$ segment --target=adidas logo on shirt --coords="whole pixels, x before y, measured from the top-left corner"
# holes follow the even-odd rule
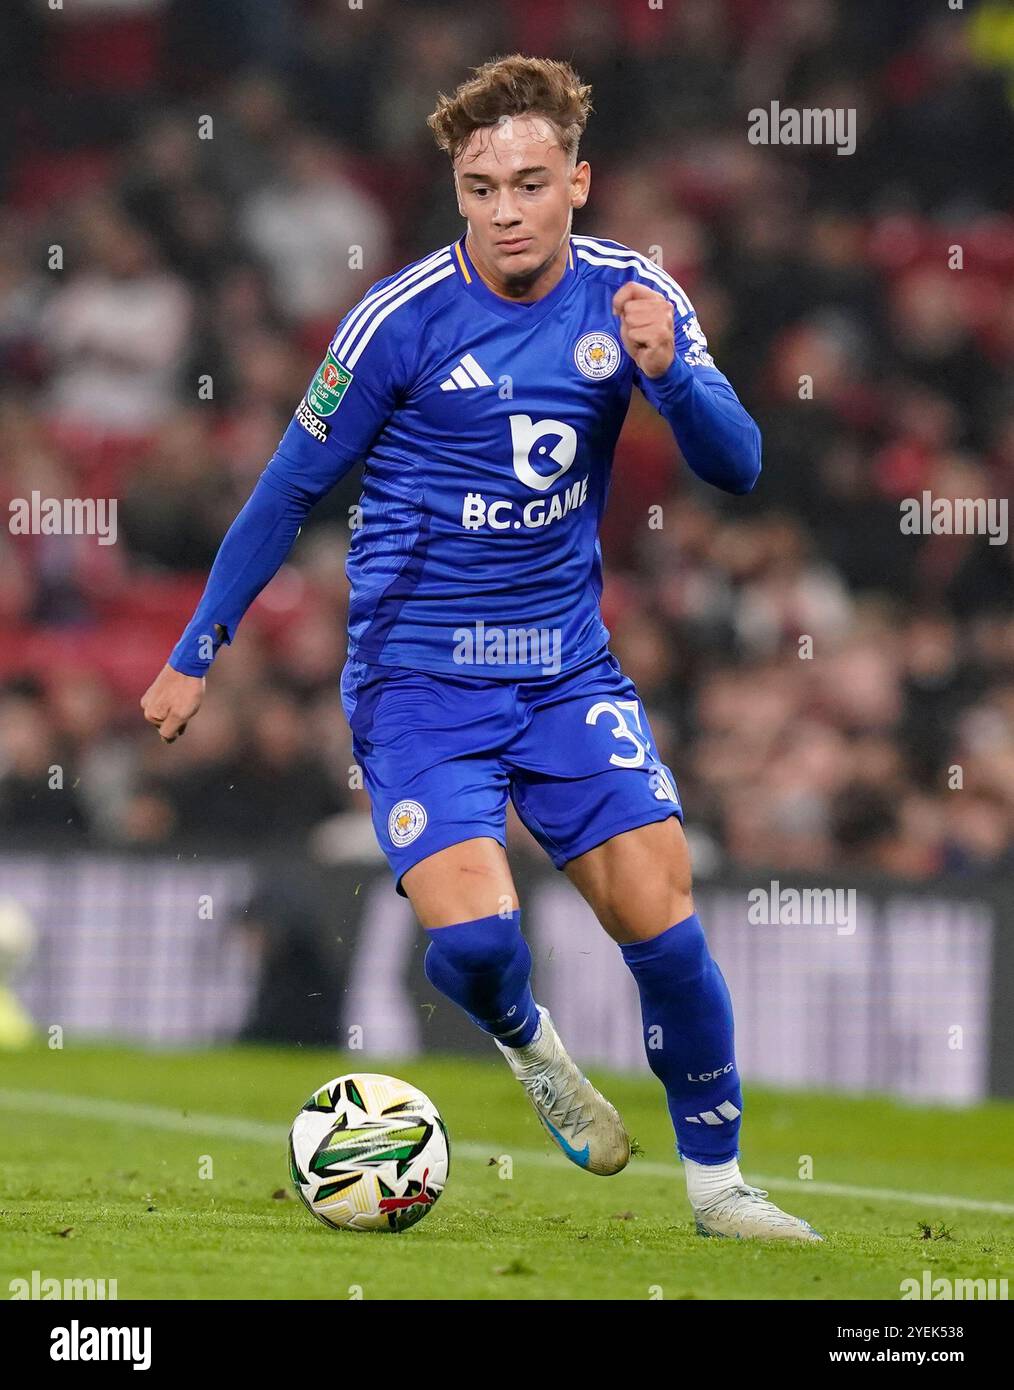
[[[460,363],[452,372],[450,377],[441,383],[440,389],[444,391],[473,388],[477,386],[492,386],[493,382],[478,363],[471,353],[465,355],[460,359]]]

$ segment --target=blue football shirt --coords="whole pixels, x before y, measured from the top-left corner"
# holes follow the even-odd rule
[[[364,461],[363,488],[347,565],[351,586],[349,656],[364,662],[440,672],[462,671],[508,679],[573,668],[602,651],[608,637],[598,612],[603,575],[597,533],[607,496],[613,453],[635,383],[667,421],[691,470],[704,480],[732,494],[750,491],[760,473],[760,433],[723,374],[716,369],[691,304],[676,282],[646,257],[614,241],[577,235],[569,239],[565,274],[550,293],[535,303],[512,303],[489,291],[470,262],[463,238],[376,283],[344,317],[276,452],[221,545],[199,606],[169,658],[173,668],[203,676],[222,642],[231,642],[243,613],[285,559],[311,506],[357,463]],[[633,280],[668,298],[674,310],[674,361],[661,377],[646,379],[623,347],[612,303],[616,289]]]
[[[643,377],[621,343],[611,301],[619,286],[632,278],[672,301],[680,366],[729,386],[714,366],[691,304],[676,282],[649,259],[616,242],[573,235],[564,276],[546,296],[533,303],[511,303],[490,291],[471,264],[463,238],[373,285],[343,319],[264,476],[320,495],[363,459],[363,490],[347,563],[350,585],[349,656],[372,663],[448,672],[480,665],[489,676],[516,678],[532,672],[524,634],[552,632],[564,671],[601,651],[609,637],[598,612],[603,570],[597,535],[608,492],[613,454],[635,384],[661,408],[657,384]],[[544,638],[536,664],[544,666]]]

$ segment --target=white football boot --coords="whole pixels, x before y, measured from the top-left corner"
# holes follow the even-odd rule
[[[766,1200],[768,1193],[745,1184],[736,1184],[724,1190],[701,1207],[694,1208],[697,1234],[709,1237],[753,1238],[773,1240],[793,1240],[807,1242],[822,1242],[823,1238],[805,1221],[785,1213],[771,1202]]]
[[[568,1055],[545,1008],[536,1005],[541,1019],[541,1030],[533,1041],[519,1048],[510,1048],[494,1038],[515,1076],[523,1085],[543,1126],[570,1160],[587,1171],[601,1175],[612,1175],[622,1170],[630,1158],[630,1142],[618,1112],[592,1085]]]

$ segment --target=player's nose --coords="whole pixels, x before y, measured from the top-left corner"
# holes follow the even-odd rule
[[[505,192],[501,192],[497,206],[494,212],[494,224],[499,228],[511,228],[521,221],[520,215],[516,205]]]

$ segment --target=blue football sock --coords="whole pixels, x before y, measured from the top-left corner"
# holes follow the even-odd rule
[[[621,952],[639,987],[646,1052],[650,1067],[664,1085],[680,1157],[715,1165],[738,1157],[738,1142],[743,1104],[740,1081],[734,1058],[733,1012],[728,988],[718,965],[711,957],[700,921],[696,913],[650,940],[620,945]]]
[[[512,1049],[530,1042],[540,1023],[530,986],[531,953],[520,931],[520,911],[516,910],[506,917],[495,915],[460,924],[425,930],[430,941],[424,960],[425,975],[435,987],[466,1011],[477,1025]]]

